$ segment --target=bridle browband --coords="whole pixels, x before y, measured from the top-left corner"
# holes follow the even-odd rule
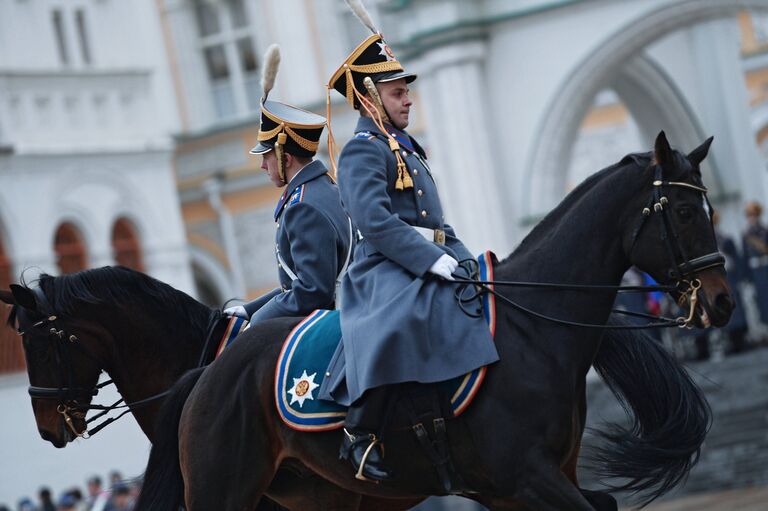
[[[664,181],[662,175],[663,169],[660,164],[656,164],[654,170],[653,193],[647,204],[643,209],[640,223],[634,231],[629,254],[631,255],[641,231],[652,214],[659,213],[662,220],[662,232],[661,236],[671,260],[672,264],[667,276],[679,282],[687,279],[695,273],[711,268],[725,265],[725,258],[720,252],[715,252],[694,258],[689,258],[680,243],[679,237],[668,212],[669,199],[664,195],[664,187],[677,187],[689,189],[701,193],[704,201],[709,205],[707,194],[708,190],[704,187],[685,182],[671,181]]]
[[[40,329],[48,327],[48,334],[54,348],[56,366],[59,371],[60,387],[40,387],[30,385],[28,392],[32,399],[58,400],[57,412],[61,414],[72,433],[78,437],[87,439],[105,427],[133,410],[152,404],[170,393],[170,389],[144,399],[125,404],[122,398],[110,405],[82,404],[78,400],[88,400],[96,396],[101,389],[115,383],[111,378],[90,388],[74,387],[74,371],[71,360],[71,349],[76,349],[94,362],[101,372],[105,365],[80,344],[77,336],[69,334],[55,325],[59,317],[52,313],[53,309],[41,287],[32,288],[37,303],[48,316],[18,332],[21,337],[31,329]],[[205,355],[210,352],[209,348],[216,325],[220,315],[212,315],[207,330],[206,339],[199,366],[205,365]],[[105,419],[90,430],[87,425],[116,409],[124,409],[119,415]],[[86,419],[86,428],[79,432],[75,427],[72,419]],[[85,418],[89,410],[101,410],[91,418]]]
[[[636,286],[549,283],[508,281],[483,281],[454,276],[453,282],[459,284],[473,284],[480,287],[482,292],[490,293],[514,308],[538,318],[564,325],[602,329],[638,329],[676,327],[692,328],[701,282],[696,278],[691,278],[697,273],[708,269],[725,265],[725,258],[719,251],[690,259],[681,245],[676,231],[668,213],[669,200],[663,193],[664,187],[682,187],[702,193],[705,201],[709,204],[706,195],[708,191],[705,187],[679,181],[663,181],[662,176],[662,166],[657,164],[654,169],[653,194],[643,210],[640,222],[633,232],[629,255],[634,249],[641,231],[653,213],[659,213],[662,221],[662,238],[673,265],[666,274],[675,281],[672,285]],[[687,317],[669,318],[615,309],[611,312],[642,318],[661,320],[643,325],[621,325],[591,324],[565,320],[548,316],[530,309],[497,292],[493,286],[510,287],[519,287],[587,291],[646,292],[659,291],[680,293],[679,301],[689,297],[689,313]],[[456,295],[463,310],[465,303],[474,300],[474,296],[467,299],[460,298],[461,292]]]

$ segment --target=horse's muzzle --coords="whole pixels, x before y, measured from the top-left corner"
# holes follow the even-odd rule
[[[700,306],[702,310],[697,321],[697,326],[710,326],[721,327],[727,324],[736,305],[729,285],[722,270],[715,270],[702,273],[699,277],[702,283],[700,294]],[[710,324],[708,325],[702,320],[702,316]]]

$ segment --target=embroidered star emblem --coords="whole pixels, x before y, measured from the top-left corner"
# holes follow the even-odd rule
[[[311,375],[308,375],[305,369],[299,378],[293,378],[294,386],[286,392],[291,395],[290,405],[299,402],[299,407],[303,407],[304,400],[315,400],[312,394],[315,389],[319,387],[319,384],[315,383],[314,380],[317,374],[316,372]]]
[[[381,50],[379,54],[383,56],[387,59],[388,63],[390,61],[394,61],[396,60],[393,53],[390,48],[386,43],[382,42],[378,42],[376,43],[380,48]]]

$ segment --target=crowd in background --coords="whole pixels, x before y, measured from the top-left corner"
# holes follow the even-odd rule
[[[768,230],[762,220],[763,207],[758,202],[749,202],[745,208],[746,226],[742,232],[724,232],[718,225],[717,212],[713,217],[719,250],[725,256],[728,280],[736,302],[736,307],[727,326],[721,329],[695,330],[666,329],[646,331],[653,337],[663,342],[681,358],[703,360],[741,352],[760,346],[768,346]],[[617,308],[675,318],[683,313],[669,296],[660,292],[637,294],[620,294],[617,299]],[[624,277],[623,285],[652,285],[656,283],[647,275],[633,267]]]
[[[20,498],[14,511],[132,511],[140,489],[140,482],[124,480],[119,472],[113,470],[109,475],[109,485],[104,485],[100,476],[91,476],[86,483],[86,495],[77,486],[63,492],[59,496],[54,496],[50,489],[42,486],[38,492],[36,501],[29,497]],[[0,511],[12,511],[10,507],[0,504]]]

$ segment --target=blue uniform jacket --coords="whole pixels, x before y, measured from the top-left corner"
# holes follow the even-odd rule
[[[761,321],[768,324],[768,229],[759,225],[749,227],[743,236],[743,255],[745,263],[745,268],[748,273],[748,277],[754,284],[756,292],[756,298]]]
[[[348,405],[355,401],[368,389],[384,385],[410,381],[426,383],[447,380],[498,360],[498,355],[484,319],[463,314],[454,295],[455,284],[447,283],[428,273],[428,269],[445,252],[460,261],[473,257],[445,222],[436,186],[423,151],[416,141],[404,132],[397,132],[403,157],[414,182],[413,189],[396,190],[397,169],[396,160],[385,138],[370,119],[360,117],[355,137],[347,143],[340,155],[338,177],[342,202],[362,237],[355,249],[353,260],[342,283],[344,302],[341,312],[342,343],[333,358],[320,390],[320,397]],[[412,226],[446,230],[446,245],[440,245],[424,238]]]
[[[321,161],[315,160],[303,168],[290,182],[276,207],[274,217],[276,224],[276,251],[286,264],[287,268],[278,260],[278,275],[281,286],[243,306],[253,322],[281,316],[304,316],[316,309],[334,309],[336,281],[346,261],[354,239],[351,235],[350,221],[341,205],[338,188],[327,173],[327,169]],[[292,273],[297,277],[293,280],[288,272]]]

